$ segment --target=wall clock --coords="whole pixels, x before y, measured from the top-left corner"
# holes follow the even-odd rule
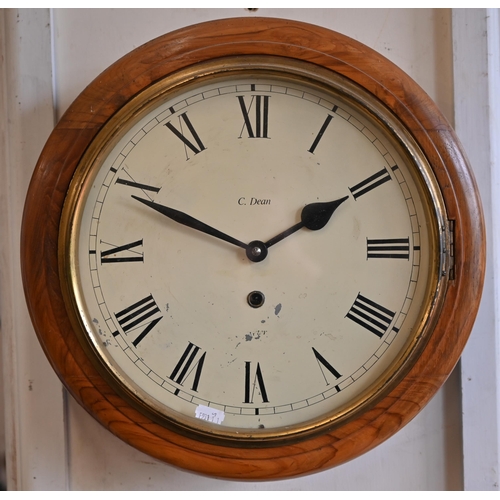
[[[338,33],[304,23],[274,19],[226,19],[189,27],[153,40],[117,61],[85,89],[59,122],[41,154],[27,195],[22,232],[22,270],[27,301],[34,327],[50,362],[72,395],[89,413],[116,435],[141,451],[180,467],[221,478],[274,479],[319,471],[354,458],[390,437],[418,413],[448,377],[464,347],[478,309],[485,265],[485,248],[481,206],[472,174],[454,132],[429,98],[407,75],[374,51]]]

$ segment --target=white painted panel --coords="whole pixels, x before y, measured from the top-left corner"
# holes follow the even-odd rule
[[[0,145],[0,309],[3,358],[4,384],[2,395],[5,403],[6,420],[7,488],[29,490],[66,489],[66,458],[62,386],[47,361],[33,331],[25,303],[20,274],[20,227],[25,195],[33,169],[42,148],[54,124],[52,93],[51,53],[49,11],[45,9],[8,9],[0,11],[0,73],[0,119],[2,123]]]
[[[449,120],[453,115],[451,21],[450,9],[261,9],[251,13],[243,9],[136,9],[132,10],[114,9],[54,9],[56,87],[56,103],[59,117],[88,83],[117,59],[137,47],[156,37],[184,26],[214,19],[242,16],[264,16],[284,18],[308,22],[329,28],[354,38],[376,50],[399,66],[417,81],[435,101]]]
[[[310,476],[290,480],[252,483],[219,480],[206,478],[171,467],[133,449],[110,434],[73,401],[69,405],[69,420],[71,424],[71,441],[70,488],[76,490],[218,490],[385,490],[389,491],[410,490],[454,490],[462,488],[460,422],[460,407],[455,388],[459,380],[457,371],[452,384],[448,384],[431,402],[425,410],[395,436],[372,451],[353,461],[331,470]]]
[[[498,9],[457,9],[453,16],[453,36],[455,51],[455,76],[456,130],[461,137],[475,171],[477,182],[481,193],[487,230],[488,256],[485,285],[480,311],[470,339],[464,351],[461,362],[462,370],[464,454],[464,481],[466,490],[500,490],[500,471],[498,466],[500,457],[500,293],[499,285],[500,217],[500,147],[498,142],[500,137],[500,17]]]
[[[343,490],[441,490],[462,488],[461,434],[459,375],[455,373],[426,409],[402,431],[381,446],[359,459],[332,470],[313,476],[293,480],[267,483],[239,483],[209,479],[178,470],[154,460],[122,443],[97,424],[74,401],[70,401],[67,415],[69,430],[69,489],[115,489],[270,490],[312,490],[316,489]],[[413,10],[365,9],[260,9],[256,14],[303,20],[325,26],[353,37],[379,51],[407,71],[437,102],[448,117],[453,118],[452,52],[449,11],[422,9]],[[253,15],[242,9],[193,9],[167,10],[58,10],[54,11],[57,105],[59,116],[87,84],[117,58],[150,39],[185,25],[220,17]]]

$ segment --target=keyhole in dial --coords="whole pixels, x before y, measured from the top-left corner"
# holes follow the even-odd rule
[[[253,291],[249,293],[247,297],[247,301],[250,306],[254,308],[258,308],[262,306],[263,305],[265,301],[265,297],[263,293],[259,291]]]

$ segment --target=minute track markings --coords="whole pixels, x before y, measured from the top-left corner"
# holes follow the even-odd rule
[[[300,399],[305,394],[300,394],[294,395],[290,398],[283,399],[292,401],[294,397],[298,396],[300,397],[296,398],[301,400],[299,400],[278,406],[270,406],[269,402],[265,400],[269,399],[269,391],[271,391],[270,397],[273,404],[277,404],[275,392],[276,388],[273,383],[273,376],[272,372],[266,364],[265,366],[265,359],[260,359],[258,364],[257,361],[253,361],[251,367],[251,375],[249,380],[254,383],[254,390],[256,390],[254,401],[252,402],[241,404],[242,388],[240,384],[239,389],[239,401],[233,406],[236,413],[234,414],[238,414],[238,407],[244,410],[248,410],[248,415],[251,415],[253,411],[255,414],[260,416],[264,415],[264,411],[267,413],[278,413],[282,411],[285,412],[291,411],[291,412],[299,410],[301,407],[314,405],[321,398],[325,399],[333,396],[339,392],[342,388],[342,392],[347,387],[353,383],[358,375],[355,373],[349,375],[349,372],[345,373],[342,364],[340,368],[343,376],[341,383],[335,383],[336,377],[335,373],[340,374],[337,370],[336,372],[338,360],[336,360],[323,345],[320,344],[315,347],[317,347],[316,351],[319,355],[319,356],[314,353],[312,353],[316,360],[320,368],[324,373],[330,382],[330,387],[323,392],[318,393],[306,398]],[[207,363],[204,363],[205,359],[204,357],[200,367],[205,366],[202,373],[200,368],[199,376],[195,378],[195,372],[197,372],[199,365],[195,362],[201,357],[204,352],[198,351],[196,359],[193,361],[189,362],[189,355],[186,359],[177,373],[176,380],[181,374],[181,372],[187,369],[185,376],[179,384],[180,387],[176,387],[173,391],[168,389],[167,387],[170,387],[170,389],[176,384],[176,381],[168,376],[170,373],[176,362],[180,362],[180,356],[182,352],[182,348],[177,357],[168,368],[168,372],[162,376],[166,377],[164,378],[164,384],[160,384],[172,394],[176,394],[179,398],[184,399],[193,389],[195,379],[199,385],[207,375],[209,366]],[[222,401],[226,401],[225,397],[220,398],[216,396],[213,401],[207,401],[206,396],[204,398],[203,392],[204,390],[202,386],[202,393],[197,393],[195,398],[191,393],[191,397],[194,405],[198,401],[205,401],[210,404],[216,406],[225,407],[224,402],[218,402],[217,399],[222,399]],[[336,121],[343,122],[344,118],[343,116],[339,116],[327,115],[331,117],[330,118],[327,125],[324,130],[327,134],[333,132],[333,125],[336,124]],[[146,196],[142,196],[137,190],[143,187],[148,187],[148,184],[141,184],[132,180],[127,182],[118,182],[118,184],[128,185],[130,187],[135,188],[136,192],[133,194],[137,194],[139,197],[146,198]],[[247,111],[248,117],[252,119],[251,123],[254,135],[257,135],[256,131],[257,125],[256,118],[254,115],[254,108],[249,106],[248,106]],[[312,153],[316,152],[318,155],[320,152],[321,146],[326,146],[325,141],[327,137],[326,135],[319,138],[316,145],[313,149]],[[197,128],[200,132],[201,137],[205,137],[201,125],[197,125],[196,115],[188,110],[188,116],[192,119],[193,123]],[[192,144],[196,147],[197,144],[195,139],[191,137],[189,130],[184,126],[184,131],[181,130],[186,138],[192,142]],[[351,192],[347,191],[347,195],[352,193],[354,198],[361,196],[363,196],[363,194],[352,192],[356,186],[351,186]],[[238,115],[240,123],[242,121],[241,114],[236,110],[236,123],[238,120]],[[192,342],[196,343],[200,346],[200,340],[193,336]],[[249,104],[249,100],[250,94],[245,94],[246,101],[245,101],[247,105]],[[364,367],[363,363],[356,372],[360,370],[363,365],[365,371],[370,370],[370,366]],[[155,182],[155,177],[149,177],[145,180],[150,180],[150,182]],[[238,101],[233,98],[238,96],[233,96],[232,98],[234,104],[238,105]],[[246,127],[243,130],[243,135],[246,136],[248,131]],[[153,381],[155,381],[158,385],[158,380],[162,377],[157,377],[156,379],[151,377]],[[387,173],[393,175],[390,168],[387,166]],[[178,154],[180,156],[182,155],[181,148],[178,147],[178,143],[176,148],[180,150]],[[158,374],[158,367],[154,366],[154,372]],[[324,113],[320,121],[324,124],[323,119],[327,113]],[[257,367],[260,369],[260,380],[259,380]],[[151,195],[155,194],[154,191],[149,190],[149,194]],[[259,395],[260,391],[262,395],[262,387],[264,390],[264,396]],[[291,217],[290,225],[294,221],[294,217]],[[258,88],[257,92],[267,92],[267,90],[262,91]],[[346,206],[354,200],[351,200],[345,203]],[[207,361],[213,360],[213,358],[206,357]],[[311,363],[315,364],[314,358],[311,358]],[[164,317],[161,326],[162,324],[166,325]],[[175,139],[173,138],[169,140],[174,143]],[[132,236],[127,240],[132,242]],[[232,411],[231,409],[227,408],[228,413]],[[144,328],[144,326],[139,325],[138,328]],[[396,328],[393,328],[394,332],[398,332]],[[155,318],[153,315],[148,321]],[[388,160],[386,164],[392,165]],[[268,241],[274,244],[274,243],[278,241]],[[202,213],[199,214],[202,218],[204,217]],[[251,91],[256,92],[255,87]],[[164,121],[160,123],[160,125],[164,125]],[[130,348],[130,352],[134,352],[134,350]],[[320,387],[318,387],[314,390],[320,390]],[[288,411],[286,408],[288,405],[290,408]],[[203,141],[202,144],[207,144],[207,142]],[[233,127],[233,138],[235,136]],[[112,237],[107,239],[113,241]],[[123,342],[121,336],[119,341]],[[377,257],[371,256],[374,260]],[[242,380],[240,378],[239,383],[241,384]],[[199,387],[197,384],[196,387],[199,391]],[[391,169],[395,172],[395,167]],[[143,202],[146,200],[139,200],[141,199],[137,200]],[[214,224],[219,224],[216,220]],[[99,247],[98,249],[97,255],[99,255]],[[254,407],[260,405],[258,409]],[[128,333],[132,332],[129,328]],[[123,174],[119,173],[122,177],[123,179]],[[156,192],[160,191],[158,187]],[[373,250],[370,246],[370,252]],[[383,303],[383,300],[380,300],[380,303]],[[121,252],[124,254],[125,249]],[[317,374],[319,379],[320,375],[321,374]],[[200,154],[203,150],[199,150]],[[305,154],[305,150],[301,153]],[[248,399],[252,399],[250,395]],[[178,109],[177,113],[181,112]],[[288,233],[289,229],[285,232]],[[209,141],[208,137],[206,141]],[[340,194],[346,194],[345,192]],[[297,208],[300,210],[300,206]],[[104,255],[105,258],[108,255]],[[176,124],[175,120],[173,123]],[[126,245],[121,245],[124,247]],[[272,254],[273,251],[270,250]],[[340,120],[341,117],[343,120]],[[309,140],[312,142],[312,139]],[[166,134],[168,135],[168,131]],[[304,150],[307,148],[303,148]],[[281,236],[281,234],[277,236]],[[118,249],[119,247],[115,247]],[[189,378],[187,379],[187,375]],[[190,398],[186,398],[187,400]],[[328,368],[331,367],[332,369]],[[191,155],[191,149],[190,152]],[[416,250],[416,244],[415,247]],[[384,340],[385,343],[385,337]]]

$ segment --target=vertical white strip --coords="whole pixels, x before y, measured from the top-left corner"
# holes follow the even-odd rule
[[[498,71],[500,52],[498,33],[499,14],[497,9],[453,9],[453,23],[455,126],[471,162],[481,194],[486,223],[488,256],[484,291],[479,314],[470,339],[461,360],[462,380],[463,434],[464,458],[464,486],[466,490],[499,490],[500,426],[499,400],[500,386],[499,370],[500,362],[499,350],[500,334],[498,297],[499,281],[499,201],[500,191],[495,167],[499,167],[498,148],[498,119],[499,113],[498,90],[500,86]]]
[[[0,353],[2,357],[0,364],[2,371],[0,394],[2,401],[0,406],[5,416],[4,428],[5,434],[5,458],[8,463],[9,475],[9,484],[16,488],[19,465],[14,451],[19,438],[16,423],[13,417],[16,400],[12,393],[12,388],[17,386],[16,372],[11,365],[12,337],[8,332],[12,331],[12,315],[10,310],[12,305],[9,295],[11,289],[12,279],[10,269],[11,252],[7,235],[11,233],[10,229],[8,209],[9,205],[9,186],[7,173],[8,149],[8,140],[7,131],[8,127],[7,110],[8,94],[7,90],[6,45],[5,29],[6,23],[6,9],[0,9],[0,178],[6,179],[0,186],[0,232],[3,236],[0,245],[0,337],[1,346]],[[3,478],[7,483],[7,477]]]
[[[496,421],[497,425],[496,446],[496,476],[495,480],[496,490],[500,490],[500,429],[500,379],[500,9],[491,7],[487,12],[488,67],[489,99],[490,97],[489,107],[490,143],[491,149],[490,158],[491,178],[492,224],[491,240],[492,254],[491,258],[494,276],[493,291],[493,308],[496,344],[496,396]]]
[[[53,119],[55,124],[57,123],[59,114],[57,108],[57,92],[58,94],[57,80],[56,71],[57,73],[56,60],[56,46],[57,42],[56,29],[56,22],[53,8],[49,9],[50,15],[50,25],[51,63],[51,71],[52,95]]]
[[[7,487],[11,490],[59,490],[67,488],[67,469],[63,393],[60,383],[45,357],[33,331],[25,303],[20,274],[20,229],[25,196],[28,184],[39,154],[54,124],[51,53],[50,16],[48,9],[2,9],[0,16],[2,60],[0,67],[0,118],[1,122],[0,153],[0,305],[6,421]]]

